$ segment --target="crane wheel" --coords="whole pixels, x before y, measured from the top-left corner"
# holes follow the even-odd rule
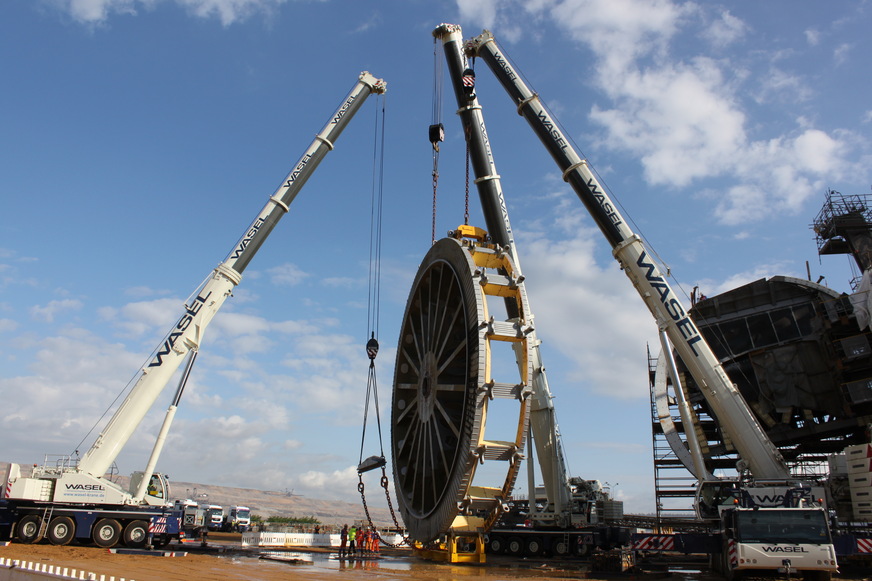
[[[528,307],[522,278],[515,271],[508,253],[492,245],[446,237],[433,245],[421,263],[408,298],[397,349],[391,411],[393,475],[400,510],[411,540],[426,543],[449,531],[459,514],[466,517],[466,525],[486,531],[493,526],[511,492],[520,467],[530,412],[532,373],[532,347],[526,339]],[[506,477],[496,486],[472,486],[477,467],[488,461],[502,461],[501,468],[482,470],[491,479],[502,470]],[[510,426],[497,426],[503,435],[499,438],[484,437],[488,409],[502,421],[508,415],[517,419]],[[502,349],[500,361],[511,362],[502,369],[491,368],[491,351]],[[515,312],[504,321],[490,315],[489,308]],[[488,296],[496,296],[490,305]]]
[[[25,516],[18,521],[16,536],[19,542],[26,544],[33,544],[42,540],[41,529],[41,525],[42,519],[37,515],[31,515]]]
[[[511,555],[516,556],[522,556],[524,553],[524,541],[519,537],[509,537],[506,548],[506,552]]]
[[[147,544],[148,528],[149,526],[147,522],[143,520],[130,521],[124,528],[123,535],[123,542],[126,547],[133,548],[142,548]]]
[[[526,541],[526,545],[525,552],[526,556],[537,556],[543,553],[543,540],[539,537],[532,537]]]
[[[113,519],[100,519],[94,526],[92,530],[92,539],[97,546],[104,548],[110,548],[115,546],[119,541],[121,537],[122,528],[118,521]]]
[[[51,544],[60,546],[67,545],[75,538],[76,527],[73,519],[68,516],[57,516],[51,520],[48,529],[48,538]]]
[[[552,545],[552,550],[555,555],[561,557],[568,556],[570,553],[570,546],[567,541],[563,540],[556,540]]]

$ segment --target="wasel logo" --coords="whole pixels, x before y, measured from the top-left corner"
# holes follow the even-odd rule
[[[751,494],[754,503],[759,506],[783,506],[785,503],[786,495],[782,494]],[[808,501],[813,500],[812,492],[809,490],[796,490],[792,497],[794,499],[800,499]]]
[[[285,185],[286,188],[290,188],[291,186],[296,180],[300,175],[302,171],[306,166],[312,157],[313,154],[307,153],[300,161],[291,173]]]
[[[592,176],[588,179],[586,184],[591,194],[603,210],[610,222],[617,226],[623,223],[620,215],[611,204],[607,196],[599,189],[599,185]],[[579,175],[584,175],[579,172]]]
[[[501,54],[494,52],[493,56],[495,60],[500,66],[503,70],[509,79],[514,81],[516,79],[516,75],[509,65],[507,61]]]
[[[178,339],[189,326],[204,304],[213,291],[209,291],[205,296],[198,295],[192,305],[186,308],[185,312],[176,325],[173,330],[168,336],[152,362],[149,363],[148,367],[156,367],[162,365],[164,356],[169,354]]]
[[[65,487],[69,490],[80,490],[97,491],[101,491],[105,489],[102,485],[92,484],[66,484]]]
[[[543,127],[554,140],[556,145],[564,151],[568,145],[554,122],[549,119],[544,108],[536,114]]]
[[[762,549],[764,552],[777,553],[781,552],[784,553],[805,553],[809,552],[803,547],[799,546],[763,546]]]
[[[346,101],[340,108],[337,113],[332,120],[332,124],[335,124],[339,122],[345,114],[352,103],[356,100],[356,96],[350,96]]]
[[[645,276],[650,285],[658,292],[662,303],[667,312],[676,324],[695,356],[699,355],[694,345],[702,339],[694,324],[686,314],[680,303],[672,294],[670,287],[662,277],[654,275],[656,268],[654,264],[645,262],[647,253],[643,250],[637,261],[637,265],[643,269],[647,269]]]
[[[258,233],[260,228],[265,222],[265,218],[259,216],[257,219],[243,237],[239,244],[231,256],[234,259],[239,258],[243,251]]]

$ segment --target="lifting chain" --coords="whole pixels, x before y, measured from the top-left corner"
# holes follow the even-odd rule
[[[403,526],[399,521],[395,512],[389,490],[389,480],[386,473],[386,468],[382,466],[382,474],[380,482],[385,492],[386,499],[392,520],[397,530],[403,530]],[[374,524],[369,511],[365,495],[365,485],[363,481],[362,475],[359,471],[359,477],[358,490],[360,493],[365,514],[370,527],[375,528]],[[398,543],[392,543],[384,539],[381,541],[386,545],[395,548],[404,545],[411,546],[411,542],[408,537],[404,535],[402,540]]]
[[[438,145],[434,145],[433,161],[432,180],[433,191],[432,202],[432,214],[431,237],[431,244],[435,244],[436,240],[436,223],[437,201],[438,170]]]

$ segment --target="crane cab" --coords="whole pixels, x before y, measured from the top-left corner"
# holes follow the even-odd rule
[[[169,480],[167,476],[160,473],[155,473],[151,475],[142,503],[150,505],[164,505],[169,504],[170,492]],[[145,475],[142,471],[138,471],[133,473],[131,477],[129,490],[131,495],[135,494]]]

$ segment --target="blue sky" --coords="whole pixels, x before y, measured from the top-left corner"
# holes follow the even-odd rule
[[[818,258],[810,224],[829,188],[863,195],[870,189],[870,6],[869,2],[802,3],[785,1],[708,3],[638,0],[433,1],[151,0],[11,0],[0,4],[2,208],[0,221],[0,461],[39,462],[44,455],[86,450],[96,433],[87,434],[179,316],[183,301],[225,256],[364,70],[387,80],[379,383],[383,415],[387,418],[397,335],[411,281],[430,244],[432,158],[427,137],[433,94],[433,28],[441,22],[458,23],[469,37],[489,28],[554,113],[686,293],[697,284],[708,295],[775,274],[806,277],[806,263],[834,289],[847,292],[852,273],[845,258]],[[323,498],[354,499],[366,383],[367,274],[375,108],[373,98],[351,123],[247,270],[240,286],[210,326],[159,468],[177,480],[297,492]],[[645,344],[657,352],[654,322],[611,256],[608,246],[508,98],[482,65],[478,91],[513,225],[572,473],[607,482],[632,512],[653,512],[653,479]],[[447,80],[436,230],[442,234],[463,221],[464,145]],[[118,460],[122,474],[143,468],[173,389],[167,390]],[[473,188],[471,222],[482,224]]]

